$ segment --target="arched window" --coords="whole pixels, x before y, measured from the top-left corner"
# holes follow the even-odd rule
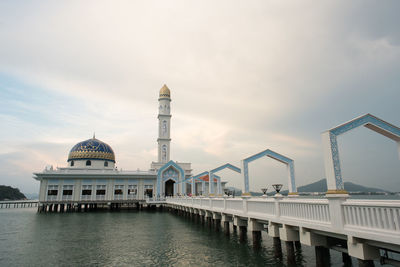
[[[91,161],[89,160],[86,161],[86,166],[91,166]]]
[[[165,161],[167,160],[167,146],[164,144],[162,147],[162,160]]]
[[[71,161],[70,164],[71,167],[74,166],[74,161]]]
[[[108,167],[108,161],[105,161],[104,163],[104,167]]]

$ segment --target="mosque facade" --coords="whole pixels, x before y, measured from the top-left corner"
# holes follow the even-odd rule
[[[122,171],[116,167],[116,156],[111,146],[95,137],[78,143],[70,150],[67,161],[67,167],[45,168],[42,172],[34,173],[34,178],[40,182],[39,203],[86,203],[117,202],[122,203],[132,201],[138,201],[153,198],[192,194],[190,178],[192,174],[191,163],[184,163],[170,160],[171,152],[171,92],[165,84],[160,90],[158,102],[158,158],[156,162],[152,162],[149,171]],[[205,183],[208,183],[208,177],[202,177],[203,181],[194,183],[196,195],[207,194]]]

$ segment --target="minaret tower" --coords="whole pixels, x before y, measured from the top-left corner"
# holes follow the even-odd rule
[[[159,112],[158,116],[159,124],[159,133],[157,141],[158,141],[158,163],[167,163],[170,159],[170,140],[171,142],[170,133],[170,120],[171,122],[170,104],[171,100],[170,95],[170,91],[168,87],[164,83],[164,86],[160,90],[159,97],[158,102],[159,100]]]

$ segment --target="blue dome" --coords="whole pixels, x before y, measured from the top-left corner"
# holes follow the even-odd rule
[[[107,144],[93,137],[93,138],[81,142],[75,145],[71,150],[68,157],[68,162],[72,160],[84,160],[88,159],[97,160],[106,160],[111,161],[115,163],[115,156],[114,152],[111,147]]]

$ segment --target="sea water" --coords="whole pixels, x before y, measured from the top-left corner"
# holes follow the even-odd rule
[[[262,245],[260,249],[253,249],[250,231],[246,242],[241,243],[237,234],[231,230],[230,236],[225,236],[223,232],[217,232],[206,225],[202,225],[191,220],[166,211],[143,211],[129,210],[112,212],[108,211],[60,213],[37,213],[35,208],[21,208],[17,209],[0,209],[0,266],[287,266],[286,250],[285,243],[282,242],[283,258],[274,257],[274,249],[272,239],[266,232],[262,232]],[[296,251],[296,266],[315,266],[315,253],[314,248],[303,245],[301,249]],[[340,253],[331,250],[331,266],[342,266]],[[353,258],[354,267],[358,263]]]

